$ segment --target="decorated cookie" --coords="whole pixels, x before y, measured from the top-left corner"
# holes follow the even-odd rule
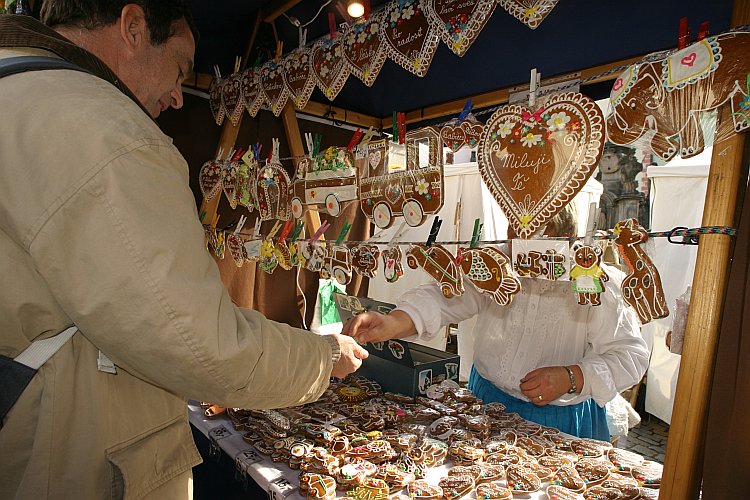
[[[608,443],[591,439],[573,439],[570,444],[572,450],[581,457],[590,458],[594,458],[601,457],[613,447]]]
[[[593,306],[597,306],[601,304],[599,295],[605,291],[604,283],[610,279],[605,271],[600,267],[602,251],[600,247],[596,246],[581,244],[575,244],[571,249],[573,253],[572,258],[573,262],[570,272],[570,277],[573,285],[573,289],[577,296],[579,305],[584,305],[589,304]]]
[[[343,40],[344,53],[352,74],[362,81],[368,87],[373,85],[386,59],[386,54],[383,42],[379,35],[381,24],[385,21],[381,10],[368,16],[364,16],[356,21],[344,35]]]
[[[503,8],[510,14],[527,26],[532,29],[536,29],[550,13],[559,0],[498,0],[499,5]]]
[[[396,246],[388,247],[382,251],[381,256],[383,263],[383,273],[387,282],[394,283],[403,275],[402,254],[400,247]]]
[[[459,56],[463,56],[479,34],[495,9],[495,0],[477,0],[445,3],[434,0],[430,0],[422,3],[425,8],[427,17],[431,25],[435,27],[441,39],[453,53]]]
[[[314,90],[316,81],[310,63],[312,49],[305,47],[301,47],[286,55],[283,61],[283,75],[284,84],[288,93],[289,99],[297,109],[303,109],[307,103],[311,94]]]
[[[440,500],[443,496],[443,491],[441,487],[433,485],[423,480],[416,480],[408,485],[407,489],[409,497],[415,500]]]
[[[632,477],[636,479],[639,483],[641,485],[646,488],[660,488],[661,479],[663,472],[663,465],[656,462],[646,461],[642,464],[632,468],[631,473]]]
[[[381,25],[380,37],[383,41],[388,57],[399,65],[418,76],[422,77],[426,74],[439,43],[439,36],[437,30],[429,23],[426,15],[422,8],[423,2],[419,0],[404,0],[387,4]]]
[[[438,484],[443,491],[443,494],[446,499],[452,500],[460,498],[471,492],[475,484],[472,476],[466,475],[450,475],[440,480]]]
[[[429,434],[438,439],[444,441],[448,440],[453,433],[455,428],[458,424],[458,420],[456,417],[444,416],[434,421],[429,427]]]
[[[579,493],[570,490],[562,486],[556,484],[552,484],[546,487],[546,492],[547,496],[552,500],[583,500],[584,497]]]
[[[628,472],[632,470],[632,468],[642,465],[645,460],[644,457],[634,452],[618,448],[612,448],[607,453],[608,458],[618,472]]]
[[[367,244],[358,244],[350,247],[351,263],[353,270],[359,274],[370,278],[374,278],[376,274],[380,252],[379,248],[375,245]]]
[[[505,468],[501,465],[496,465],[481,463],[478,465],[481,469],[481,473],[478,479],[476,480],[477,484],[491,482],[499,480],[505,476]]]
[[[489,500],[510,500],[512,497],[512,491],[500,485],[500,483],[494,482],[483,483],[476,486],[476,495],[478,499]]]
[[[599,485],[596,485],[591,487],[583,493],[583,497],[587,500],[622,500],[623,497],[621,493],[618,489],[610,488],[606,488]]]
[[[459,253],[460,266],[464,275],[477,289],[480,293],[490,295],[497,304],[502,306],[510,304],[513,298],[521,289],[520,281],[513,272],[510,258],[498,249],[488,246],[479,248],[460,248]]]
[[[421,268],[436,281],[440,286],[441,291],[446,298],[462,295],[464,292],[463,280],[455,258],[446,248],[441,245],[433,245],[429,246],[422,244],[413,244],[407,253],[407,263],[410,268],[414,269]]]
[[[540,443],[539,441],[532,439],[529,436],[517,437],[515,445],[523,449],[530,455],[534,457],[538,457],[543,456],[547,448]]]
[[[580,493],[586,489],[587,484],[574,467],[570,466],[563,466],[558,468],[552,478],[552,484],[558,485],[575,492]]]
[[[588,486],[599,484],[600,483],[609,477],[610,473],[608,462],[592,460],[586,459],[588,460],[581,460],[575,464],[575,468],[578,473]]]
[[[555,455],[553,456],[547,455],[537,458],[538,463],[543,466],[551,469],[556,471],[563,467],[570,467],[572,468],[577,461],[565,456],[561,455]]]
[[[326,500],[334,499],[336,496],[336,482],[334,478],[328,475],[313,473],[302,473],[300,476],[300,491],[305,493],[308,498]]]
[[[351,491],[347,492],[347,498],[352,498],[356,500],[370,500],[387,499],[390,492],[390,489],[387,483],[381,479],[373,478],[367,478],[363,484],[356,487]]]
[[[623,476],[617,479],[614,478],[619,475],[615,474],[610,476],[611,477],[598,485],[607,489],[617,489],[620,493],[620,498],[624,500],[633,500],[641,498],[643,489],[639,487],[636,481]]]
[[[616,224],[614,231],[617,236],[615,242],[619,251],[630,271],[628,275],[622,280],[621,289],[624,300],[636,311],[642,324],[646,324],[652,320],[668,316],[669,312],[667,307],[659,273],[651,260],[640,246],[648,239],[648,232],[640,225],[636,219],[627,219]]]
[[[527,468],[522,465],[511,465],[506,470],[507,483],[508,488],[512,490],[514,494],[529,494],[539,490],[541,487],[541,481],[533,470]]]

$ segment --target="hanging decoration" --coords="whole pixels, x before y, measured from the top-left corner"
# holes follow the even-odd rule
[[[464,275],[476,288],[480,293],[490,295],[496,303],[503,306],[511,303],[514,297],[521,289],[520,281],[513,272],[510,259],[507,255],[497,248],[489,246],[478,248],[460,248],[458,255],[459,265]]]
[[[438,131],[433,127],[426,127],[406,133],[404,146],[387,139],[371,142],[358,148],[356,158],[360,186],[359,191],[360,206],[364,214],[380,229],[391,227],[396,217],[402,216],[408,225],[415,227],[421,225],[426,219],[427,215],[437,213],[443,206],[443,168],[442,145]]]
[[[464,293],[464,289],[461,270],[456,263],[456,259],[451,252],[441,245],[413,244],[407,253],[407,265],[413,269],[421,268],[429,275],[439,283],[442,294],[447,298],[451,298],[455,296],[459,296]]]
[[[323,266],[320,270],[320,277],[324,279],[330,279],[332,276],[340,285],[347,285],[351,280],[352,274],[351,257],[347,246],[339,244],[329,245]]]
[[[237,267],[242,267],[242,266],[247,258],[247,255],[243,241],[235,232],[227,235],[225,239],[226,245],[234,262]]]
[[[478,146],[479,170],[487,186],[503,210],[516,234],[523,238],[529,238],[561,210],[582,188],[595,169],[601,155],[604,143],[603,117],[600,109],[593,100],[579,93],[563,93],[552,96],[538,109],[530,110],[520,104],[501,107],[489,118]]]
[[[242,87],[240,75],[236,73],[224,79],[221,93],[223,106],[227,117],[234,126],[238,125],[243,110],[242,91]]]
[[[315,87],[316,80],[312,70],[311,61],[312,50],[309,48],[298,48],[293,51],[284,58],[282,74],[289,98],[297,109],[303,109],[306,105]]]
[[[569,280],[570,254],[569,242],[565,241],[542,239],[532,240],[513,240],[512,247],[514,258],[513,264],[515,272],[521,277],[538,278],[555,281]]]
[[[202,166],[199,175],[199,185],[205,200],[210,200],[222,191],[222,183],[223,173],[222,162],[218,159],[207,161]]]
[[[231,158],[226,160],[222,173],[222,189],[228,201],[231,208],[235,209],[237,205],[238,173],[238,159]]]
[[[252,212],[256,206],[254,185],[258,168],[258,161],[252,147],[248,150],[237,163],[237,203]]]
[[[293,196],[291,200],[291,208],[294,218],[301,218],[306,208],[320,211],[324,210],[331,216],[338,216],[347,202],[358,200],[358,182],[357,171],[352,153],[343,147],[331,147],[317,154],[310,150],[310,156],[299,161],[293,185]]]
[[[260,82],[261,98],[271,110],[276,117],[280,116],[289,96],[288,90],[284,82],[284,70],[283,65],[272,60],[264,64],[260,69]]]
[[[383,15],[382,11],[373,14],[365,19],[363,18],[353,24],[343,37],[343,53],[349,65],[351,74],[358,78],[368,87],[373,85],[386,59],[385,47],[379,34],[381,27]]]
[[[349,75],[349,66],[346,64],[342,49],[341,37],[340,36],[333,39],[325,37],[317,41],[312,49],[312,66],[318,87],[329,100],[334,100],[343,87]]]
[[[442,40],[456,56],[462,57],[473,43],[493,13],[496,5],[495,0],[466,0],[460,1],[426,0],[424,4],[428,21],[436,30]]]
[[[226,114],[222,100],[223,83],[219,74],[212,80],[208,90],[209,92],[209,107],[216,124],[220,126],[222,125]]]
[[[613,232],[617,235],[615,242],[630,272],[622,281],[621,289],[624,300],[636,311],[642,324],[646,324],[654,319],[667,317],[669,313],[664,294],[659,273],[651,260],[640,246],[648,239],[648,233],[643,227],[639,225],[637,219],[627,219],[616,224]]]
[[[306,269],[312,272],[320,272],[326,258],[326,252],[320,241],[299,241],[297,248],[300,264]]]
[[[279,145],[278,139],[273,139],[274,143],[271,158],[264,167],[259,168],[256,179],[256,198],[261,220],[277,219],[282,220],[289,220],[291,213],[290,205],[291,191],[291,181],[286,171],[280,162],[278,151]]]
[[[382,251],[381,255],[383,262],[383,274],[386,281],[390,283],[395,283],[403,275],[402,256],[402,252],[399,246],[389,246]]]
[[[440,131],[440,135],[444,146],[449,147],[454,153],[459,151],[462,147],[467,146],[472,149],[477,147],[484,130],[484,125],[476,119],[473,115],[469,115],[469,118],[458,123],[457,120],[450,122],[442,127]]]
[[[383,12],[383,21],[381,27],[381,35],[388,57],[405,69],[420,77],[425,76],[436,51],[439,41],[439,37],[437,31],[428,21],[424,11],[423,4],[428,0],[395,0],[388,3]]]
[[[380,251],[377,245],[363,243],[352,246],[349,251],[351,258],[352,269],[362,276],[370,278],[375,278],[378,266],[378,259],[380,255]]]
[[[593,306],[601,305],[600,294],[605,292],[605,288],[604,283],[610,279],[601,266],[602,250],[599,246],[594,246],[577,243],[572,246],[572,263],[570,273],[574,291],[577,295],[579,305],[584,305],[589,304]]]
[[[256,68],[250,68],[241,73],[240,79],[242,100],[247,111],[251,117],[255,117],[263,104],[264,100],[260,89],[261,85],[260,76],[260,71],[256,71]]]
[[[628,145],[640,140],[649,140],[652,151],[664,161],[669,161],[678,153],[684,158],[695,156],[704,150],[705,144],[699,115],[730,102],[735,132],[742,132],[750,128],[750,60],[747,56],[750,51],[750,32],[745,28],[706,38],[673,53],[651,55],[629,67],[615,80],[610,96],[611,113],[607,119],[607,132],[609,140],[615,144]]]
[[[536,29],[544,20],[556,5],[559,0],[497,0],[501,7],[531,29]]]

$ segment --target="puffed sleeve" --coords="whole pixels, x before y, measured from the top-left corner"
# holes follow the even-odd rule
[[[642,337],[636,313],[624,302],[619,287],[622,277],[621,273],[611,268],[606,268],[611,280],[607,283],[605,292],[601,295],[602,305],[590,308],[587,336],[588,344],[580,364],[584,377],[584,384],[581,395],[593,398],[598,405],[602,406],[615,397],[617,393],[632,386],[641,380],[648,366],[649,354],[647,345]]]
[[[450,298],[445,298],[436,283],[428,283],[416,287],[404,293],[398,300],[397,308],[407,313],[414,323],[417,334],[403,339],[408,341],[423,340],[428,340],[435,336],[444,326],[471,318],[479,312],[482,307],[487,307],[486,298],[476,291],[473,286],[466,286],[464,294]]]
[[[145,137],[123,146],[98,160],[74,189],[63,198],[30,244],[30,254],[60,304],[85,337],[124,371],[181,396],[235,407],[264,408],[291,406],[316,399],[327,388],[332,367],[332,349],[326,340],[314,334],[269,320],[256,311],[240,309],[234,305],[220,279],[217,267],[204,245],[204,235],[188,185],[187,164],[167,138]]]

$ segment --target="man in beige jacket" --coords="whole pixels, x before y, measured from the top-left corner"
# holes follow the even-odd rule
[[[26,72],[0,78],[0,277],[0,355],[13,359],[35,340],[51,337],[74,324],[79,330],[41,367],[3,421],[0,431],[0,498],[189,498],[191,468],[201,461],[191,440],[185,403],[186,397],[230,406],[256,408],[284,407],[314,400],[326,389],[330,376],[343,376],[357,369],[367,352],[343,336],[322,337],[267,320],[259,313],[234,307],[221,282],[215,265],[205,249],[184,159],[151,119],[167,108],[182,106],[181,82],[191,72],[195,40],[190,16],[181,0],[95,1],[47,0],[41,15],[54,31],[28,17],[0,15],[0,59],[41,54],[68,60],[86,71],[52,70]],[[97,361],[109,358],[116,366],[115,373],[99,370]]]

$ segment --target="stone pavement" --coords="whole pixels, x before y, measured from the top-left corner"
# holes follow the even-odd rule
[[[620,437],[616,444],[617,447],[631,451],[640,454],[649,460],[663,463],[669,427],[666,423],[655,417],[645,413],[640,424],[630,429],[627,436]]]

